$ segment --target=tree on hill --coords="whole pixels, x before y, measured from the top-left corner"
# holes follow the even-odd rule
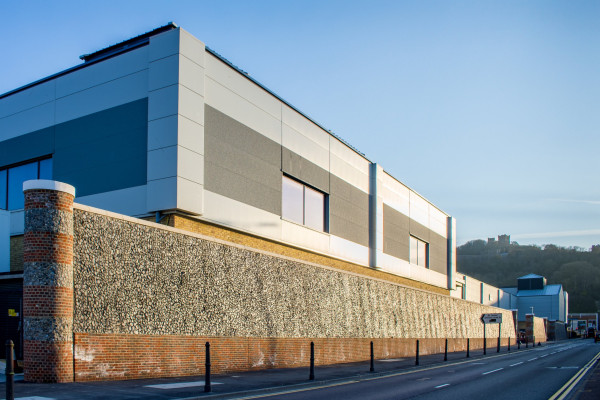
[[[545,245],[541,247],[533,245],[520,245],[514,242],[508,244],[495,241],[473,240],[457,248],[457,269],[461,272],[497,287],[514,287],[517,283],[517,278],[532,273],[545,276],[550,284],[562,284],[564,289],[569,293],[569,312],[597,312],[600,301],[600,245],[592,247],[591,251],[584,251],[580,248],[574,247],[567,248],[554,245]]]

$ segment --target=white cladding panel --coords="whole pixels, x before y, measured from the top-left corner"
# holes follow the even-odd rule
[[[421,197],[415,193],[411,191],[409,196],[410,200],[410,218],[417,222],[426,227],[430,227],[429,220],[429,205],[426,200]]]
[[[407,216],[410,216],[410,189],[399,182],[388,174],[384,172],[382,175],[383,187],[383,202],[398,211]]]
[[[429,207],[429,218],[430,224],[429,228],[433,231],[447,239],[448,235],[448,231],[447,226],[448,220],[448,216],[430,204]]]
[[[56,83],[54,79],[34,86],[13,94],[0,100],[0,118],[2,118],[53,101],[55,98]]]
[[[282,126],[282,145],[288,149],[313,163],[329,172],[329,149],[321,146],[317,143],[293,129],[284,123]]]
[[[209,76],[206,76],[205,85],[205,103],[218,110],[259,133],[278,143],[281,143],[281,122],[280,120],[219,83]]]
[[[282,122],[303,135],[323,148],[329,149],[330,144],[329,141],[331,135],[301,114],[287,105],[282,103]]]
[[[0,141],[6,140],[15,137],[37,130],[53,126],[55,122],[55,102],[50,102],[8,116],[0,119]]]
[[[206,76],[221,85],[258,108],[267,113],[277,120],[281,121],[281,101],[242,75],[237,71],[220,60],[210,53],[206,53]],[[208,99],[209,104],[211,99]]]
[[[203,219],[246,231],[271,238],[281,240],[281,225],[282,221],[280,216],[268,212],[204,189],[204,198],[205,210],[203,215]]]
[[[75,202],[81,204],[90,206],[130,216],[137,216],[146,214],[146,185],[139,186],[86,196],[76,198]]]
[[[294,223],[282,219],[282,240],[289,243],[325,253],[329,253],[329,235],[325,233],[316,231]]]
[[[364,192],[369,193],[370,180],[369,179],[369,173],[370,163],[351,149],[334,137],[330,137],[330,172],[340,178],[356,187]]]
[[[339,258],[367,266],[368,265],[369,259],[369,251],[368,247],[360,245],[351,241],[338,237],[334,235],[330,235],[330,254]]]
[[[56,100],[56,123],[60,123],[113,107],[137,100],[147,97],[148,93],[148,70],[141,71],[67,96]]]
[[[139,72],[148,68],[148,46],[139,48],[82,68],[60,77],[56,79],[56,97],[59,98],[96,86]]]

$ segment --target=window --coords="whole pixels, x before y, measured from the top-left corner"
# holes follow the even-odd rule
[[[52,179],[52,159],[48,158],[8,168],[0,169],[0,209],[11,210],[15,210],[24,208],[23,182],[28,180],[37,179]]]
[[[427,268],[429,267],[428,248],[428,243],[416,238],[417,237],[410,236],[410,263],[418,265]]]
[[[301,224],[313,229],[321,231],[326,231],[325,205],[326,195],[302,183],[283,175],[282,184],[282,217],[287,220]]]

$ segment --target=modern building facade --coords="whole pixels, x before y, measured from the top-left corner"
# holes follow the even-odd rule
[[[203,232],[223,230],[357,265],[423,284],[427,288],[447,293],[454,289],[455,255],[455,220],[336,136],[326,130],[179,27],[171,24],[83,57],[83,63],[0,96],[0,268],[5,275],[18,274],[23,268],[19,250],[24,227],[22,182],[31,179],[52,179],[70,184],[77,188],[76,202],[132,216],[150,219]]]
[[[526,315],[530,314],[547,319],[549,321],[558,321],[563,323],[567,323],[568,309],[568,293],[564,291],[561,284],[547,284],[546,278],[535,274],[529,274],[518,278],[518,287],[510,288],[504,288],[501,290],[517,297],[518,321],[525,321]]]

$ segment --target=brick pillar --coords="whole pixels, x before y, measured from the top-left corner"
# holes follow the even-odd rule
[[[76,190],[68,184],[47,180],[32,180],[24,182],[25,207],[24,262],[23,298],[24,332],[24,377],[26,381],[39,382],[73,382],[73,201]]]
[[[525,333],[527,337],[527,339],[530,343],[536,339],[534,336],[534,315],[532,314],[526,314],[526,320]]]

